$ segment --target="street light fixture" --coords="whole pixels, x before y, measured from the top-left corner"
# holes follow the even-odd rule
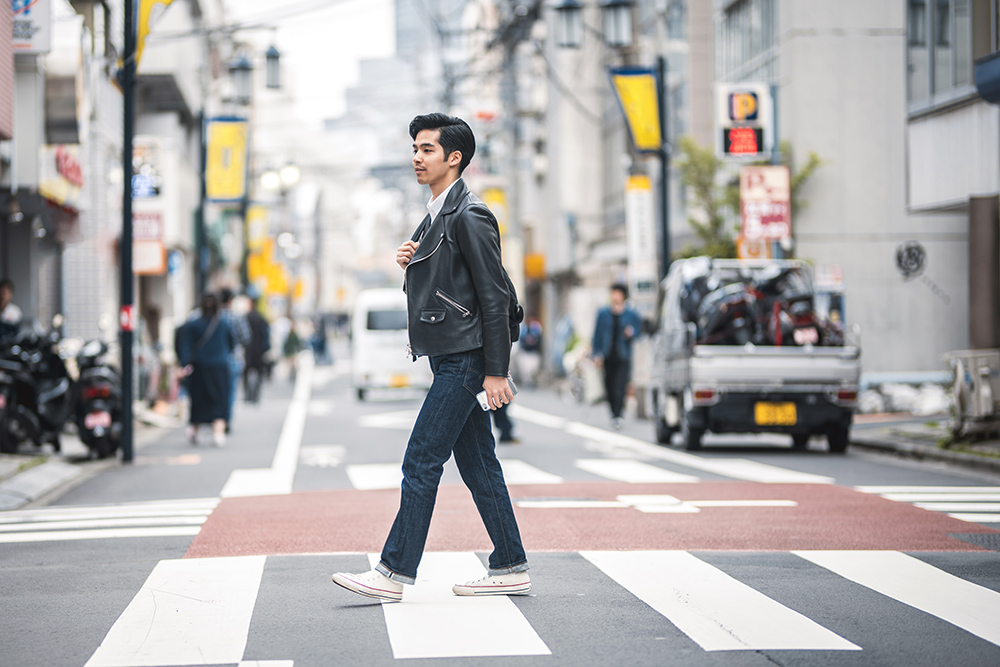
[[[266,87],[269,89],[280,89],[280,65],[279,67],[280,53],[276,47],[272,44],[265,53],[266,67]]]
[[[583,24],[582,19],[582,3],[578,0],[563,0],[552,7],[556,13],[556,43],[559,48],[579,48],[582,43]]]
[[[253,66],[251,62],[244,54],[241,54],[229,63],[228,68],[233,80],[236,90],[236,102],[242,105],[249,105],[252,94],[252,78]]]
[[[612,48],[626,48],[632,46],[632,22],[631,17],[633,0],[605,0],[601,3],[603,18],[603,29],[605,42]]]

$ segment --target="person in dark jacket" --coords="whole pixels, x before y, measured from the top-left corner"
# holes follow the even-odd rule
[[[442,114],[417,115],[409,127],[413,143],[413,166],[419,183],[431,187],[428,213],[411,238],[398,249],[396,259],[404,272],[408,319],[409,350],[414,358],[428,355],[434,378],[411,433],[404,458],[400,507],[375,569],[361,574],[335,573],[332,581],[353,592],[385,601],[401,601],[403,584],[414,584],[429,527],[443,464],[453,455],[494,546],[485,578],[453,586],[456,595],[499,595],[527,593],[531,588],[526,557],[495,447],[489,416],[475,396],[483,390],[491,410],[508,403],[514,397],[506,378],[509,368],[511,341],[509,306],[511,297],[501,259],[499,228],[490,210],[470,192],[460,177],[475,152],[475,137],[464,120]]]
[[[259,400],[261,387],[267,364],[267,354],[271,347],[270,336],[270,326],[267,320],[259,310],[259,298],[253,297],[250,311],[245,315],[250,331],[250,339],[245,349],[245,365],[243,375],[245,401],[251,404],[257,404]]]
[[[212,293],[202,297],[199,317],[185,324],[182,330],[180,363],[187,378],[187,387],[190,397],[190,414],[188,436],[192,444],[197,444],[197,435],[200,424],[212,424],[213,440],[218,448],[226,445],[225,427],[229,404],[230,380],[230,359],[235,343],[234,333],[227,322],[221,317],[219,298]]]
[[[598,312],[592,343],[592,354],[595,361],[603,369],[606,395],[610,408],[614,427],[619,430],[623,423],[622,415],[627,387],[631,377],[632,344],[641,331],[641,315],[627,304],[628,288],[624,283],[615,283],[610,290],[610,305],[604,307]]]

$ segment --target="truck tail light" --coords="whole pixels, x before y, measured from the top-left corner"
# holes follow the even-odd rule
[[[857,391],[855,390],[841,389],[837,391],[836,396],[838,402],[849,403],[853,403],[857,401]]]
[[[711,389],[698,389],[693,392],[693,396],[695,404],[702,404],[711,403],[716,400],[716,392]]]

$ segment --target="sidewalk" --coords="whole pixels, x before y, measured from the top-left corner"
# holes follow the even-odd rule
[[[851,447],[895,455],[904,458],[942,462],[978,471],[1000,474],[1000,439],[994,437],[955,443],[946,447],[951,438],[950,421],[947,415],[921,417],[905,414],[885,414],[881,415],[856,415],[851,433]]]
[[[120,459],[90,460],[88,450],[75,434],[63,433],[61,437],[61,452],[55,455],[47,445],[41,450],[27,454],[0,454],[0,511],[18,509],[35,502],[82,479],[84,475],[92,474],[119,464]],[[162,429],[177,428],[183,425],[178,420],[163,416],[136,405],[135,444],[137,448],[158,437]]]

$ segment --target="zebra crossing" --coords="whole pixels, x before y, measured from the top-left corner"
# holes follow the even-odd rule
[[[1000,487],[982,486],[860,486],[855,488],[860,491],[877,495],[890,500],[909,503],[926,510],[945,513],[952,518],[974,523],[1000,523]]]
[[[726,564],[713,563],[711,554],[676,551],[594,551],[547,555],[533,571],[534,594],[522,597],[463,598],[450,594],[451,583],[481,576],[484,566],[480,556],[471,552],[424,554],[417,585],[406,588],[402,604],[381,604],[380,624],[365,610],[377,607],[331,585],[314,595],[317,570],[374,563],[378,554],[336,554],[305,556],[248,556],[160,561],[85,667],[156,667],[185,664],[295,665],[299,656],[270,654],[263,648],[271,639],[254,635],[282,621],[292,627],[300,618],[318,618],[324,628],[364,627],[354,633],[336,634],[336,650],[349,650],[352,642],[363,643],[368,665],[405,659],[559,656],[585,637],[604,642],[601,615],[609,614],[639,637],[646,628],[678,650],[720,654],[786,650],[857,653],[863,665],[865,653],[887,649],[881,642],[894,642],[893,633],[869,634],[853,623],[837,621],[863,614],[892,617],[900,604],[949,628],[945,644],[957,664],[963,662],[957,647],[967,647],[976,656],[1000,657],[1000,580],[994,571],[989,587],[966,580],[927,560],[894,551],[805,551],[774,554],[731,553]],[[579,619],[595,621],[594,627],[569,628],[547,622],[556,605],[563,607],[590,594],[602,595],[596,607],[600,615],[591,617],[584,602],[578,603]],[[781,564],[791,592],[762,591],[758,581],[746,574],[751,566],[773,565]],[[297,601],[293,608],[260,600],[281,590]],[[309,596],[289,590],[290,572],[310,588]],[[874,593],[864,607],[855,603],[857,586]],[[582,631],[569,643],[560,633]],[[981,552],[962,556],[986,562]],[[320,608],[310,608],[302,599],[319,601]],[[281,588],[270,585],[269,577],[279,577]]]
[[[199,533],[202,525],[220,501],[218,497],[87,506],[49,507],[0,513],[0,544],[122,538],[195,536]]]

